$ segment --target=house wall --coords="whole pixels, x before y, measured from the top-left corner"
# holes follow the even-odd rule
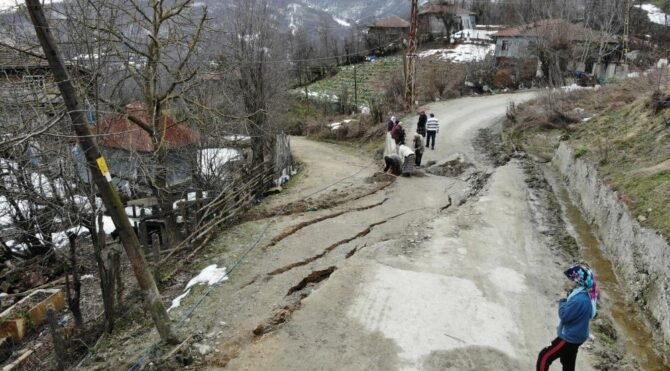
[[[6,104],[42,104],[52,102],[59,99],[59,92],[57,86],[53,81],[51,75],[45,73],[43,70],[38,69],[33,71],[29,70],[0,70],[0,98]]]
[[[506,38],[500,37],[496,39],[495,58],[527,58],[533,55],[529,51],[530,40],[523,38],[512,38],[510,37]],[[503,45],[505,43],[507,44],[505,49],[503,51]]]
[[[124,180],[130,182],[130,187],[134,189],[141,189],[147,192],[151,177],[156,173],[156,168],[153,163],[151,154],[147,153],[135,153],[115,148],[101,147],[100,150],[106,161],[112,175],[115,183],[125,183],[120,180]],[[192,179],[193,172],[197,164],[195,148],[188,147],[177,151],[169,151],[167,161],[168,165],[169,163],[167,177],[169,186],[190,182]],[[72,154],[80,160],[79,172],[81,177],[86,181],[88,180],[88,170],[83,154],[74,149]]]
[[[418,28],[419,34],[423,36],[442,37],[449,35],[450,33],[446,28],[441,17],[435,14],[425,14],[418,17]],[[476,16],[465,15],[467,16],[453,16],[454,29],[450,30],[453,33],[466,28],[474,28],[476,25]]]
[[[370,28],[367,37],[372,47],[384,47],[391,43],[401,43],[403,38],[406,38],[409,32],[408,28]]]

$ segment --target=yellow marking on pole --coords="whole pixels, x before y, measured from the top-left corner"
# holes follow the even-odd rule
[[[96,159],[96,161],[100,170],[102,174],[107,180],[108,182],[112,182],[112,178],[105,160],[102,156]]]

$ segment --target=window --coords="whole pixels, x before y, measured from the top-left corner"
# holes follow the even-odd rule
[[[503,40],[501,46],[501,51],[507,51],[509,48],[509,41],[505,40]]]
[[[23,82],[25,85],[25,87],[31,90],[43,90],[45,87],[45,76],[41,75],[24,75],[22,78]]]

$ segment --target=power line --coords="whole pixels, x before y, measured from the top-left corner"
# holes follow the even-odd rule
[[[254,242],[247,247],[243,253],[220,280],[209,287],[187,311],[183,315],[175,327],[180,328],[185,322],[201,304],[209,294],[212,291],[219,286],[221,282],[236,270],[249,253],[258,246],[259,243],[267,232],[271,224],[275,223],[275,219],[270,219],[266,224]],[[164,342],[160,340],[156,342],[135,361],[131,366],[127,368],[127,371],[138,371],[146,361],[148,357],[152,355]],[[301,198],[301,202],[327,189],[359,174],[370,167],[366,166],[352,174],[327,185]],[[276,215],[280,215],[285,211],[289,204],[285,204]]]

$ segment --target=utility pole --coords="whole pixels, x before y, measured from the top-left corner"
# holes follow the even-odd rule
[[[627,64],[626,57],[629,51],[629,45],[630,23],[630,11],[631,7],[630,0],[626,0],[625,5],[624,29],[623,44],[623,56],[622,54],[623,64]]]
[[[405,64],[405,101],[407,108],[411,108],[414,104],[416,73],[416,61],[417,57],[416,53],[417,49],[417,24],[418,0],[412,0],[409,38]]]
[[[176,343],[177,339],[172,330],[171,321],[163,304],[154,279],[143,254],[137,237],[130,223],[118,194],[111,184],[111,177],[104,159],[101,154],[88,125],[84,108],[80,101],[69,73],[66,68],[42,8],[40,0],[25,0],[29,14],[39,40],[63,99],[79,144],[85,155],[90,171],[107,211],[110,215],[116,227],[134,272],[143,296],[146,311],[150,313],[161,338],[168,343]]]
[[[357,85],[357,64],[354,64],[354,87],[355,105],[355,112],[358,112],[358,104]]]

